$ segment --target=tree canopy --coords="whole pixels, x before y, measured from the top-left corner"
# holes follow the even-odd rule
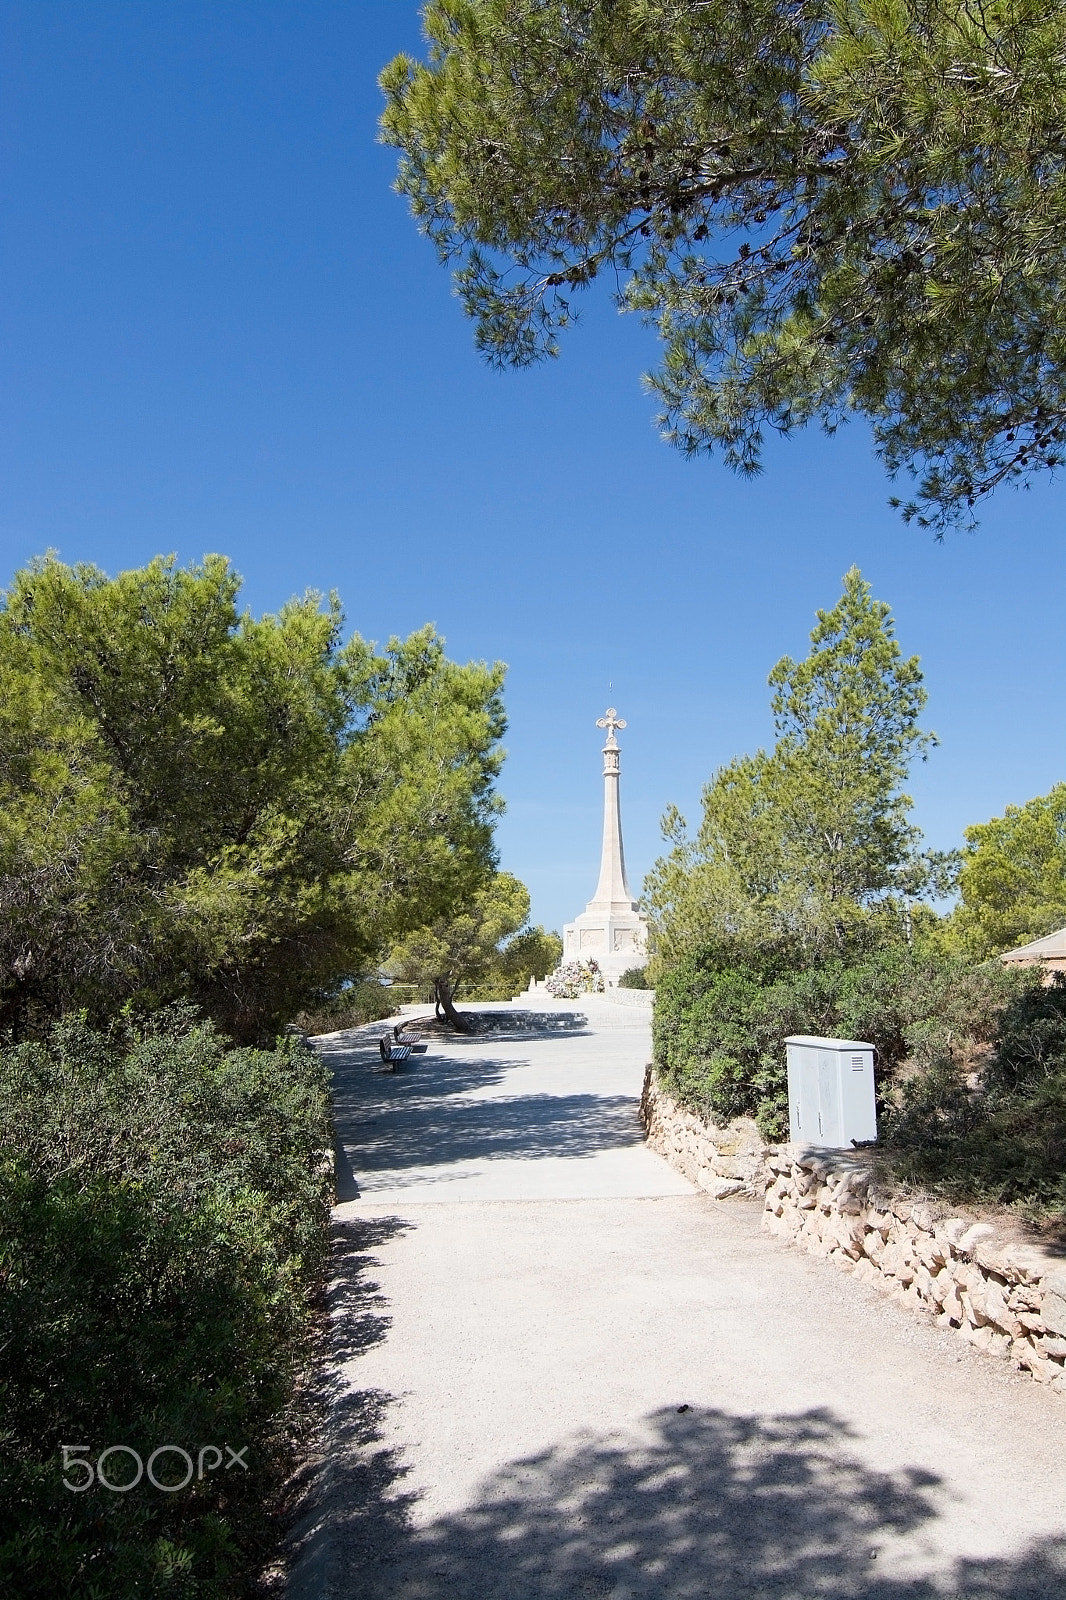
[[[693,838],[676,808],[664,818],[664,834],[673,849],[657,862],[645,886],[660,963],[669,964],[705,944],[739,942],[742,946],[842,953],[888,926],[899,932],[898,914],[943,872],[940,858],[920,853],[918,830],[909,823],[910,797],[902,790],[912,759],[923,756],[936,739],[917,724],[926,699],[917,657],[903,658],[887,604],[876,600],[856,567],[845,575],[843,596],[831,611],[818,611],[809,655],[799,663],[785,656],[769,674],[778,739],[772,752],[740,757],[720,768],[703,792],[703,822]]]
[[[1066,926],[1066,783],[1059,783],[1051,791],[1020,806],[1007,806],[1003,816],[965,828],[966,843],[958,876],[960,903],[950,918],[948,939],[973,959],[982,960]]]
[[[399,55],[383,72],[383,138],[401,150],[398,186],[444,260],[455,263],[458,290],[489,360],[519,366],[557,352],[559,332],[573,319],[576,294],[598,277],[613,283],[619,302],[655,324],[665,346],[661,367],[650,378],[665,435],[687,453],[719,449],[738,471],[757,471],[766,429],[784,434],[815,420],[831,432],[853,411],[868,417],[887,469],[917,478],[903,515],[942,532],[997,486],[1061,465],[1066,434],[1066,302],[1062,290],[1066,227],[1066,0],[746,0],[434,0],[423,8],[429,63]]]
[[[412,931],[394,947],[389,959],[390,971],[402,981],[433,987],[437,1015],[447,1017],[457,1028],[463,1025],[453,1003],[461,984],[486,976],[499,954],[503,943],[526,926],[530,908],[529,894],[524,885],[510,873],[496,873],[457,915],[445,916]]]
[[[493,835],[503,730],[502,665],[452,663],[431,627],[379,649],[357,635],[342,644],[340,601],[311,593],[258,620],[236,609],[240,580],[223,557],[182,569],[164,558],[111,579],[97,569],[44,559],[17,574],[0,607],[0,1025],[22,1032],[78,1006],[103,1017],[129,1001],[146,1006],[190,996],[239,1037],[253,1038],[380,957],[405,931],[461,909],[495,870]]]

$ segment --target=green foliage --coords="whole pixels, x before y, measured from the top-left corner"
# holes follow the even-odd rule
[[[958,878],[960,904],[951,917],[946,932],[952,944],[979,960],[1039,938],[1066,925],[1066,782],[1020,807],[1008,806],[1003,816],[965,829],[967,847],[963,853]]]
[[[443,260],[457,263],[456,282],[482,351],[496,364],[524,365],[557,351],[559,334],[574,318],[573,297],[599,276],[618,284],[617,300],[658,327],[664,361],[648,382],[661,401],[664,434],[686,453],[719,448],[737,471],[757,471],[766,428],[786,435],[814,420],[831,432],[854,410],[867,415],[887,468],[915,473],[920,486],[903,513],[941,531],[1003,481],[1022,481],[1062,461],[1066,317],[1061,290],[1066,212],[1060,133],[1066,113],[1063,1],[1000,0],[980,7],[972,0],[837,0],[798,7],[779,0],[704,0],[434,0],[423,8],[429,64],[400,55],[383,72],[383,138],[401,151],[398,185]]]
[[[180,1006],[135,1026],[129,1021],[105,1033],[69,1018],[45,1040],[0,1050],[0,1471],[0,1589],[33,1600],[191,1596],[214,1600],[243,1593],[272,1539],[268,1510],[287,1467],[282,1417],[304,1349],[311,1289],[324,1265],[330,1200],[328,1099],[323,1067],[307,1049],[291,1039],[272,1051],[238,1050]],[[248,1447],[248,1471],[210,1473],[179,1493],[164,1494],[145,1482],[125,1495],[98,1488],[77,1495],[62,1487],[61,1445],[86,1444],[93,1461],[107,1445],[128,1444],[146,1460],[156,1446],[176,1443],[196,1458],[200,1445]],[[111,1466],[116,1481],[132,1463],[120,1457]]]
[[[486,966],[477,978],[463,983],[462,997],[465,1002],[508,1000],[527,988],[530,978],[542,979],[557,966],[562,954],[562,941],[558,934],[546,931],[540,925],[524,928],[507,939],[490,956]]]
[[[806,660],[781,659],[770,675],[778,739],[773,752],[741,757],[721,769],[704,791],[702,825],[693,840],[676,808],[664,817],[663,832],[673,849],[656,863],[644,887],[656,949],[655,974],[708,940],[735,940],[741,950],[773,948],[805,951],[807,959],[869,947],[901,936],[908,903],[942,873],[943,861],[918,853],[919,832],[909,824],[910,797],[902,790],[911,760],[936,742],[917,725],[926,698],[917,657],[902,658],[887,604],[877,601],[855,567],[844,576],[844,594],[832,611],[820,611]]]
[[[890,1161],[899,1177],[939,1191],[954,1201],[972,1199],[1019,1206],[1036,1215],[1066,1214],[1066,984],[1060,976],[1050,985],[1043,985],[1040,974],[1031,974],[1003,1012],[990,1057],[976,1084],[957,1048],[943,1047],[926,1072],[909,1077],[900,1085],[886,1120]]]
[[[558,962],[562,947],[558,935],[527,926],[530,898],[524,885],[511,874],[498,872],[477,892],[459,915],[439,918],[433,924],[417,929],[393,947],[387,969],[399,982],[434,992],[438,1011],[450,1014],[451,1001],[462,991],[466,998],[506,999],[527,985],[530,975],[541,978]]]
[[[902,1063],[919,1072],[932,1069],[950,1047],[971,1051],[994,1037],[1000,1011],[1012,995],[1031,980],[993,966],[973,968],[960,958],[898,944],[874,952],[857,961],[837,958],[799,967],[779,952],[766,951],[740,956],[733,946],[707,945],[663,974],[657,986],[653,1027],[655,1059],[663,1083],[679,1101],[721,1123],[742,1115],[755,1116],[767,1138],[788,1138],[785,1038],[796,1033],[862,1039],[876,1045],[879,1091],[884,1095]]]
[[[526,987],[530,978],[541,980],[557,966],[562,956],[563,945],[560,936],[539,926],[524,928],[505,941],[493,959],[492,970],[499,973],[501,981],[510,986],[509,993],[513,994]]]
[[[328,1099],[319,1061],[292,1038],[272,1050],[232,1049],[211,1023],[193,1023],[198,1007],[251,1044],[307,1006],[387,1013],[382,986],[349,984],[415,927],[461,916],[493,877],[503,667],[449,662],[431,627],[378,649],[357,636],[342,645],[339,602],[312,594],[258,620],[237,611],[239,580],[222,557],[182,570],[162,558],[116,578],[47,558],[18,573],[0,608],[0,1039],[0,1145],[0,1590],[36,1597],[237,1596],[273,1542],[269,1511],[288,1468],[285,1413],[307,1352],[309,1296],[321,1280],[329,1212]],[[132,1447],[146,1460],[158,1446],[248,1448],[249,1471],[208,1476],[169,1496],[146,1482],[126,1494],[63,1488],[61,1447]]]
[[[899,886],[901,870],[913,863],[917,830],[907,823],[910,798],[900,791],[913,757],[923,757],[936,738],[918,729],[918,718],[927,700],[917,657],[902,658],[887,603],[875,601],[855,566],[844,577],[844,593],[833,611],[818,611],[809,656],[798,664],[785,656],[771,671],[772,706],[778,738],[773,757],[770,805],[787,819],[779,834],[781,848],[780,875],[804,881],[820,901],[864,903]]]
[[[641,990],[648,990],[652,988],[646,967],[642,966],[627,969],[619,976],[616,987]]]
[[[509,873],[497,873],[478,891],[458,916],[438,918],[434,923],[417,929],[395,945],[389,957],[388,970],[399,982],[436,987],[439,1006],[447,1007],[461,984],[487,978],[501,943],[525,925],[529,910],[529,894],[523,885]]]
[[[360,1026],[392,1015],[398,1002],[397,995],[391,987],[373,979],[364,979],[345,986],[334,995],[322,1001],[311,1009],[299,1012],[294,1020],[296,1028],[311,1036]],[[406,992],[399,999],[406,1000],[408,996]]]
[[[702,826],[693,840],[675,809],[663,821],[671,852],[657,863],[645,887],[656,945],[655,1058],[661,1081],[680,1102],[719,1122],[754,1115],[767,1138],[788,1137],[785,1039],[793,1033],[861,1039],[875,1044],[883,1149],[899,1175],[962,1197],[1024,1202],[1036,1208],[1066,1207],[1063,1156],[1066,1151],[1066,988],[1041,989],[1041,975],[977,961],[1066,922],[1066,786],[966,832],[968,847],[956,872],[963,902],[949,919],[940,920],[917,896],[951,886],[957,859],[920,852],[904,786],[910,760],[936,742],[917,725],[925,700],[917,658],[902,659],[888,612],[852,568],[839,606],[820,614],[806,661],[779,661],[770,678],[778,739],[774,749],[724,766],[704,791]]]
[[[0,611],[0,1026],[25,1037],[79,1006],[102,1018],[134,996],[143,1009],[189,995],[239,1037],[254,1041],[370,964],[402,934],[465,903],[493,868],[494,780],[502,759],[502,667],[451,664],[430,627],[378,651],[358,636],[342,646],[339,602],[310,594],[259,620],[236,610],[239,580],[223,557],[183,570],[163,558],[111,580],[94,568],[44,559],[17,574]]]

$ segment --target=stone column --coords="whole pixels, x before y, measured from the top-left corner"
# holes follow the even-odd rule
[[[613,724],[602,752],[604,759],[604,809],[600,872],[596,890],[586,909],[601,909],[608,914],[633,911],[634,903],[626,874],[620,814],[620,751],[613,728],[626,726],[624,721],[613,722],[613,708],[607,713]],[[601,719],[601,726],[608,719]]]
[[[596,726],[607,729],[607,739],[603,749],[604,807],[600,870],[596,891],[583,912],[564,928],[564,960],[595,961],[609,986],[628,968],[645,964],[645,924],[631,893],[625,866],[619,802],[620,754],[615,731],[627,725],[611,707],[604,718],[599,719]]]

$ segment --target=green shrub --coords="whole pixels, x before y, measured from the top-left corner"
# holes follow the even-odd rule
[[[949,1043],[925,1071],[904,1079],[888,1109],[885,1130],[889,1159],[898,1177],[941,1192],[953,1200],[976,1200],[1017,1205],[1045,1214],[1066,1212],[1066,979],[1043,987],[1037,974],[1005,1005],[987,1061],[980,1073],[967,1072],[968,1063]]]
[[[722,1123],[740,1115],[755,1115],[768,1137],[784,1137],[788,1133],[783,1038],[791,1032],[822,1031],[817,1022],[826,1012],[825,982],[818,973],[781,974],[768,964],[721,965],[718,951],[704,951],[663,975],[657,986],[653,1030],[655,1057],[663,1082],[680,1102]]]
[[[305,1033],[312,1036],[357,1027],[392,1015],[398,1003],[408,998],[407,994],[398,997],[391,987],[370,979],[364,979],[345,988],[316,1006],[299,1012],[294,1020],[297,1027]]]
[[[970,1048],[993,1039],[1002,1006],[1028,981],[994,964],[974,969],[961,958],[894,945],[855,961],[831,960],[800,968],[786,955],[769,951],[743,956],[711,944],[663,974],[657,986],[654,1022],[654,1055],[663,1084],[682,1103],[720,1122],[741,1115],[754,1115],[767,1138],[787,1138],[787,1087],[784,1039],[794,1033],[865,1039],[876,1046],[878,1086],[882,1094],[904,1060],[924,1069],[937,1060],[950,1039]]]
[[[45,1600],[60,1594],[87,1600],[180,1594],[214,1600],[242,1593],[271,1541],[269,1507],[285,1468],[284,1415],[308,1335],[310,1294],[323,1265],[329,1215],[328,1114],[323,1068],[306,1047],[290,1039],[271,1051],[230,1049],[214,1029],[177,1007],[137,1029],[128,1023],[106,1035],[77,1020],[58,1025],[49,1040],[0,1050],[0,1552],[0,1591]],[[202,1446],[245,1448],[248,1470],[223,1467],[171,1495],[142,1482],[128,1493],[63,1488],[61,1445],[85,1445],[93,1462],[108,1445],[129,1445],[146,1461],[155,1448],[171,1443],[196,1456]],[[109,1466],[116,1483],[131,1459],[118,1457]],[[177,1457],[156,1468],[172,1481]]]
[[[937,950],[890,946],[855,962],[831,961],[799,970],[777,953],[740,957],[717,946],[708,946],[663,975],[658,985],[654,1019],[655,1058],[662,1082],[681,1103],[719,1122],[754,1114],[767,1138],[787,1138],[787,1082],[784,1041],[789,1034],[804,1033],[867,1040],[875,1045],[881,1152],[896,1179],[941,1193],[952,1200],[1016,1205],[1045,1218],[1066,1212],[1066,979],[1044,986],[1041,970],[1004,969],[997,961],[977,966]]]
[[[617,987],[641,990],[649,990],[652,986],[645,967],[641,966],[627,969],[620,976],[617,983]]]

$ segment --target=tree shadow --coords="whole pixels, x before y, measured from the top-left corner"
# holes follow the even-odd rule
[[[378,1100],[387,1104],[399,1097],[437,1097],[462,1095],[474,1089],[482,1089],[500,1082],[508,1070],[525,1065],[522,1059],[478,1056],[470,1060],[457,1060],[433,1054],[433,1044],[426,1054],[413,1056],[392,1070],[385,1067],[376,1042],[332,1053],[322,1051],[333,1080],[332,1093],[335,1106],[369,1108]]]
[[[335,1221],[331,1230],[330,1269],[321,1342],[304,1399],[305,1419],[301,1466],[288,1487],[286,1558],[290,1576],[284,1592],[293,1600],[321,1600],[328,1590],[328,1570],[334,1554],[333,1527],[342,1513],[351,1531],[357,1529],[360,1514],[364,1512],[378,1539],[399,1537],[415,1499],[397,1492],[407,1469],[394,1450],[381,1446],[384,1418],[395,1397],[383,1391],[356,1387],[346,1377],[344,1367],[386,1339],[392,1324],[385,1295],[370,1274],[378,1264],[373,1251],[413,1228],[409,1221],[396,1217]]]
[[[330,1276],[326,1296],[332,1358],[336,1362],[349,1361],[364,1353],[386,1337],[393,1319],[384,1312],[387,1301],[377,1282],[368,1275],[377,1264],[373,1251],[414,1227],[410,1221],[396,1217],[379,1218],[357,1218],[334,1222],[331,1232]]]
[[[409,1038],[420,1034],[431,1050],[438,1045],[457,1046],[479,1045],[486,1037],[502,1041],[514,1040],[524,1042],[586,1036],[591,1032],[584,1012],[547,1012],[507,1010],[493,1011],[468,1010],[460,1006],[460,1011],[470,1030],[464,1034],[443,1026],[431,1015],[402,1018]],[[325,1059],[333,1059],[377,1049],[377,1040],[384,1035],[392,1036],[396,1018],[389,1018],[352,1028],[316,1036],[310,1041]]]
[[[548,1158],[584,1159],[603,1151],[642,1145],[643,1135],[634,1098],[625,1095],[609,1096],[577,1094],[565,1096],[542,1095],[516,1096],[435,1104],[421,1099],[414,1117],[389,1107],[379,1107],[377,1116],[336,1117],[342,1158],[338,1163],[338,1200],[366,1197],[366,1180],[373,1175],[477,1161],[506,1159],[532,1161]],[[345,1143],[358,1148],[359,1171],[364,1188],[360,1189],[343,1148]]]
[[[327,1055],[333,1074],[333,1107],[337,1201],[360,1199],[368,1175],[467,1162],[500,1159],[586,1158],[606,1150],[642,1145],[643,1139],[636,1099],[629,1095],[570,1094],[482,1095],[475,1092],[498,1086],[513,1069],[526,1065],[521,1058],[480,1055],[467,1061],[432,1056],[414,1057],[395,1072],[383,1072],[377,1047],[365,1045]]]
[[[541,1040],[555,1038],[562,1034],[571,1037],[590,1033],[587,1015],[579,1011],[569,1012],[518,1011],[514,1010],[492,1011],[466,1011],[459,1007],[472,1028],[472,1034],[458,1038],[489,1035],[495,1039]]]
[[[946,1486],[926,1470],[880,1471],[861,1460],[856,1432],[827,1408],[762,1417],[694,1407],[659,1409],[623,1435],[586,1431],[541,1452],[510,1461],[457,1512],[425,1519],[401,1449],[385,1442],[386,1415],[396,1396],[353,1384],[351,1363],[387,1337],[391,1319],[374,1274],[376,1249],[412,1227],[395,1216],[337,1224],[329,1298],[329,1350],[323,1352],[318,1396],[323,1418],[318,1454],[290,1541],[289,1600],[358,1595],[365,1600],[674,1600],[1065,1600],[1066,1539],[1045,1537],[1009,1557],[952,1559],[936,1553],[935,1528]]]
[[[889,1572],[893,1544],[928,1530],[938,1515],[934,1494],[941,1480],[923,1470],[883,1473],[859,1461],[850,1427],[827,1410],[760,1418],[698,1408],[681,1414],[671,1408],[647,1417],[643,1443],[589,1435],[508,1465],[468,1509],[419,1527],[414,1523],[415,1498],[401,1488],[402,1466],[390,1453],[371,1448],[367,1462],[345,1461],[334,1500],[332,1593],[359,1595],[362,1600],[577,1600],[594,1595],[623,1600],[931,1600],[1061,1600],[1066,1593],[1066,1540],[1036,1541],[1022,1557],[937,1562],[924,1538],[909,1541],[907,1577]],[[335,1440],[343,1458],[355,1434]],[[915,1557],[924,1556],[927,1572],[914,1576]]]

